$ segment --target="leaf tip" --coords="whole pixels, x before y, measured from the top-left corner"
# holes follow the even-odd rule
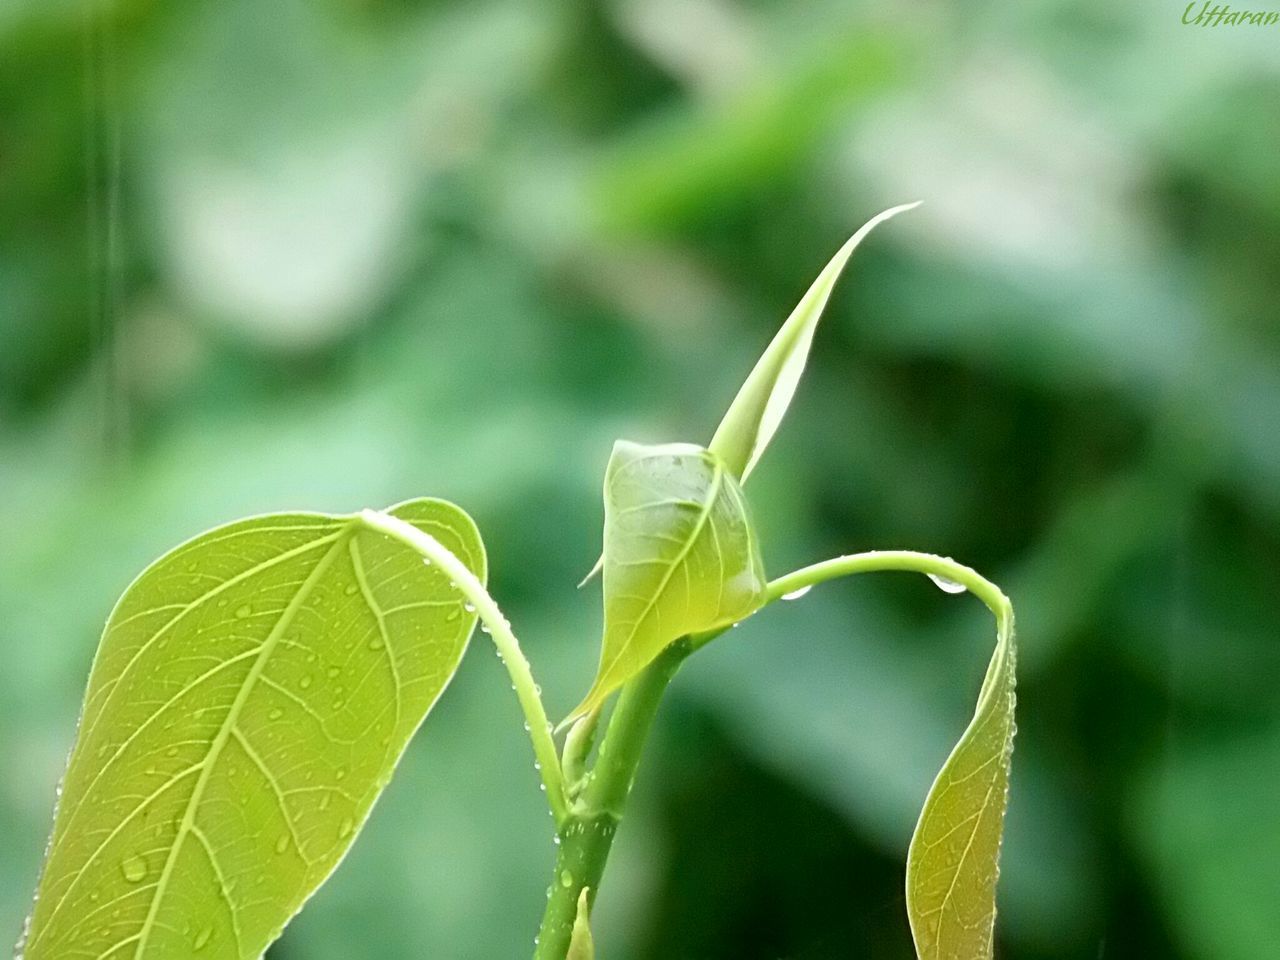
[[[593,566],[577,585],[576,589],[580,590],[584,587],[602,570],[604,563],[604,555],[602,553]]]
[[[566,960],[594,960],[595,953],[593,936],[589,925],[589,910],[590,888],[584,887],[579,893],[575,918],[572,930],[570,945],[566,954]]]

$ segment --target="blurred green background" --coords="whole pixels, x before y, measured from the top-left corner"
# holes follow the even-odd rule
[[[148,560],[199,529],[253,512],[294,508],[348,510],[430,493],[456,499],[478,519],[492,554],[493,589],[514,620],[557,717],[575,703],[595,670],[599,588],[573,589],[599,552],[600,479],[612,439],[706,441],[757,353],[836,246],[871,214],[903,200],[927,203],[872,235],[834,299],[788,423],[749,486],[770,571],[873,546],[932,550],[972,564],[1002,584],[1018,606],[1022,643],[1018,742],[1000,895],[998,955],[1009,960],[1271,960],[1280,955],[1280,59],[1276,29],[1186,28],[1179,0],[996,0],[878,4],[856,0],[616,0],[601,4],[426,0],[0,0],[0,930],[16,939],[34,882],[96,637],[114,599]],[[910,957],[901,884],[906,843],[930,780],[966,722],[992,643],[990,620],[972,599],[945,596],[921,577],[887,576],[834,584],[754,620],[689,663],[663,710],[596,915],[605,960]],[[275,960],[523,957],[529,953],[555,851],[516,707],[503,672],[478,643],[345,865],[269,955]]]

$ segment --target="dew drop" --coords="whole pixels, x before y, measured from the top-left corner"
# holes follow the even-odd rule
[[[966,587],[962,584],[948,578],[943,577],[929,572],[928,577],[939,589],[949,594],[960,594],[966,592]]]
[[[199,932],[193,943],[193,949],[199,951],[208,945],[212,938],[213,934],[213,926],[207,926]]]
[[[331,802],[331,794],[324,793],[319,804],[319,810],[323,811],[327,810]]]
[[[252,607],[248,604],[244,604],[237,608],[235,612],[235,617],[239,619],[244,619],[248,617],[252,614]]]
[[[273,721],[278,720],[284,715],[284,711],[280,708],[274,708],[268,712],[268,719]]]
[[[341,668],[337,666],[330,666],[326,672],[328,677],[332,678],[336,678],[341,672]]]
[[[299,682],[299,686],[304,690],[308,688],[312,685],[313,679],[310,675],[304,675]]]
[[[339,827],[339,839],[344,839],[352,833],[354,825],[352,819],[348,818],[343,820]]]
[[[572,873],[567,870],[561,872],[560,877],[561,886],[567,889],[573,886],[574,879]]]
[[[464,602],[463,609],[468,613],[474,613],[476,609],[474,605],[469,602]]]
[[[803,597],[811,591],[813,585],[811,584],[782,595],[781,599],[785,601],[790,601],[797,600]]]
[[[345,595],[349,596],[353,595],[357,592],[358,588],[357,584],[351,583],[346,586],[344,590]]]
[[[290,843],[290,837],[286,833],[278,839],[275,845],[275,850],[277,854],[284,854],[289,847]]]
[[[369,649],[374,650],[380,650],[384,647],[384,642],[381,636],[376,636],[369,642]]]
[[[122,872],[126,881],[132,883],[141,882],[147,875],[147,865],[143,857],[136,855],[125,858],[121,865]]]

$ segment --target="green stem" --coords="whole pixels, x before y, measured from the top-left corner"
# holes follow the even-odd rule
[[[670,646],[634,680],[624,686],[609,723],[594,766],[559,833],[560,848],[533,960],[564,960],[571,939],[580,893],[586,887],[590,901],[594,901],[654,717],[665,690],[687,656],[728,630],[729,626],[683,638]],[[1012,621],[1012,606],[999,588],[968,567],[944,557],[908,551],[875,551],[830,559],[784,575],[768,584],[764,606],[832,579],[863,572],[902,571],[932,575],[960,585],[985,602],[1002,626]]]
[[[564,960],[570,942],[580,893],[586,887],[590,901],[594,901],[649,732],[664,692],[693,646],[685,638],[671,645],[635,679],[624,686],[610,720],[594,766],[559,835],[560,848],[534,956],[536,960]]]
[[[1005,626],[1012,618],[1012,604],[999,588],[971,568],[945,557],[912,551],[870,551],[837,557],[810,565],[779,577],[768,584],[765,605],[807,590],[829,580],[860,573],[898,571],[932,575],[960,585],[983,602],[994,615],[999,625]],[[721,628],[689,637],[691,651],[699,649],[729,629]]]
[[[490,636],[508,672],[524,715],[549,805],[558,828],[562,830],[569,817],[568,803],[561,769],[550,725],[528,662],[508,621],[477,577],[449,550],[428,534],[398,518],[372,510],[364,510],[359,519],[368,527],[400,541],[440,568],[474,608],[486,631]]]

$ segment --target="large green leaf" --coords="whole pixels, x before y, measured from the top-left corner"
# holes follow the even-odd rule
[[[995,895],[1014,732],[1016,646],[1012,613],[1006,608],[998,612],[997,645],[982,686],[975,715],[937,777],[929,793],[912,840],[907,862],[906,899],[911,928],[920,960],[990,960],[995,916]]]
[[[476,620],[446,576],[406,546],[366,527],[358,517],[283,513],[246,520],[204,533],[155,562],[127,589],[108,622],[90,679],[79,737],[70,761],[25,949],[26,960],[163,960],[191,956],[248,960],[258,958],[348,850],[411,737],[456,670]],[[480,536],[465,512],[443,501],[418,499],[393,509],[395,515],[434,536],[483,579],[487,568]]]
[[[691,443],[648,446],[619,441],[615,446],[604,479],[605,519],[603,565],[604,631],[600,664],[592,689],[567,719],[583,716],[651,662],[669,644],[684,635],[731,624],[754,612],[764,600],[765,580],[756,537],[739,484],[717,455]]]
[[[919,205],[914,203],[891,208],[870,220],[845,243],[817,277],[768,346],[736,396],[708,446],[723,459],[729,469],[744,482],[770,442],[790,404],[807,361],[814,333],[832,291],[851,255],[866,236],[879,224]]]

